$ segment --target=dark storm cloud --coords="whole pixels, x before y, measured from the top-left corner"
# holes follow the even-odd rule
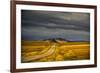
[[[34,40],[41,39],[56,38],[63,38],[71,40],[81,40],[88,41],[89,39],[89,30],[90,30],[89,28],[90,24],[89,26],[90,22],[89,13],[83,13],[67,12],[55,12],[51,11],[53,12],[49,11],[36,11],[26,10],[22,10],[22,39],[25,40]]]

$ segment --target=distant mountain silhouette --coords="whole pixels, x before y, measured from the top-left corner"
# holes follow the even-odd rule
[[[52,42],[59,42],[56,40],[63,41],[68,41],[68,42],[70,41],[63,38],[52,38],[50,39],[45,39],[44,41],[48,40]]]

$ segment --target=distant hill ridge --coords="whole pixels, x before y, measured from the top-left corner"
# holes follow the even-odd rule
[[[73,40],[69,40],[64,38],[50,38],[48,39],[42,39],[36,40],[32,40],[30,41],[35,41],[39,42],[41,41],[45,41],[58,42],[62,42],[60,41],[65,42],[88,42],[90,41],[82,40],[75,40],[77,39]],[[22,41],[24,41],[23,39]],[[28,41],[27,39],[26,41]]]
[[[70,41],[62,38],[53,38],[51,39],[46,39],[42,41],[44,41],[48,40],[54,42],[59,42],[56,40],[63,41]]]
[[[62,38],[53,38],[49,39],[46,39],[42,41],[47,41],[48,40],[54,42],[62,41],[69,42],[76,42],[76,41],[69,40]],[[84,42],[88,42],[90,41],[78,40],[77,42],[82,42],[80,41]]]

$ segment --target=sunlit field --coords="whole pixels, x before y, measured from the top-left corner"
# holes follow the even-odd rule
[[[21,61],[22,63],[37,62],[45,62],[60,61],[79,60],[85,60],[90,59],[90,49],[89,42],[71,42],[73,41],[69,42],[65,41],[57,40],[55,42],[50,40],[42,40],[38,41],[22,41],[21,47],[22,45],[21,52]]]

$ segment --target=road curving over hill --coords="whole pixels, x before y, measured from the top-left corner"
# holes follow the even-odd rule
[[[55,42],[49,49],[49,51],[48,49],[45,53],[33,56],[30,56],[26,58],[23,58],[23,62],[26,62],[38,59],[46,57],[51,55],[55,52],[56,46]]]

